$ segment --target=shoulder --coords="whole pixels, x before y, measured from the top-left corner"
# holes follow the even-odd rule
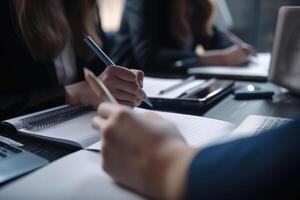
[[[150,0],[152,1],[146,0],[127,0],[126,3],[125,9],[131,9],[137,11],[145,11],[152,10],[152,12],[154,8],[158,7],[165,1],[159,0]]]

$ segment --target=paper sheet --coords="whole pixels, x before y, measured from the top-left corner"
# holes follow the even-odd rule
[[[98,153],[82,150],[64,157],[33,173],[13,183],[1,188],[0,193],[0,199],[7,200],[67,200],[90,200],[101,199],[122,200],[126,199],[135,200],[145,199],[130,191],[123,188],[115,183],[103,170],[101,166],[102,159],[100,154]]]
[[[235,127],[236,126],[228,122],[208,118],[189,115],[170,113],[167,112],[151,111],[139,108],[135,108],[134,111],[139,114],[142,114],[146,112],[150,112],[155,114],[173,123],[178,128],[182,135],[186,140],[189,145],[197,147],[205,147],[215,143],[222,140],[230,134]],[[86,148],[89,150],[98,151],[101,149],[101,141]]]
[[[268,77],[271,60],[271,54],[269,53],[260,53],[255,57],[251,58],[251,63],[247,66],[238,67],[234,66],[230,67],[231,66],[225,66],[227,67],[222,66],[196,67],[189,69],[188,72],[190,74],[197,74],[218,75],[234,76],[255,77],[262,77],[266,78]]]

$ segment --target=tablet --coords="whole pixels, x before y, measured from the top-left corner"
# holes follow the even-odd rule
[[[205,84],[198,86],[187,91],[174,99],[160,98],[150,98],[153,104],[155,109],[170,110],[189,110],[194,109],[199,110],[206,109],[210,105],[220,100],[227,95],[232,92],[235,82],[233,81],[211,79]]]

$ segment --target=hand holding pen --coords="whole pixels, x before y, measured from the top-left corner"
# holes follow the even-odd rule
[[[232,43],[237,45],[241,47],[244,51],[250,55],[255,56],[256,56],[256,52],[255,48],[238,37],[233,33],[229,31],[228,31],[225,33],[227,37]]]
[[[108,73],[115,73],[115,74],[120,80],[121,81],[126,81],[131,84],[131,86],[125,88],[125,84],[119,86],[124,87],[122,90],[113,91],[113,89],[111,89],[111,91],[116,97],[118,100],[118,96],[123,97],[124,101],[118,101],[123,104],[128,104],[128,101],[126,101],[126,98],[131,98],[129,99],[135,98],[134,94],[138,95],[138,97],[134,106],[138,106],[139,100],[139,98],[142,98],[148,106],[153,107],[152,103],[151,103],[150,99],[148,99],[145,93],[142,89],[143,87],[143,83],[144,75],[142,71],[138,70],[129,70],[125,68],[121,67],[116,67],[115,63],[112,61],[90,37],[85,37],[84,41],[104,64],[109,67],[105,69],[110,71]],[[131,93],[133,95],[125,95],[128,96],[124,99],[125,94],[124,91]],[[103,81],[106,86],[110,88],[110,83],[105,83],[105,81]],[[138,82],[138,85],[134,84]]]

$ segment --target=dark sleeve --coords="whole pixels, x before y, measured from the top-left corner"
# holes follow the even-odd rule
[[[7,119],[15,117],[21,115],[42,110],[61,105],[65,104],[65,95],[66,93],[64,87],[57,87],[48,89],[36,90],[25,92],[6,93],[0,92],[0,121]]]
[[[229,47],[234,44],[227,38],[225,33],[220,30],[216,27],[214,25],[213,30],[214,34],[210,41],[209,41],[207,45],[204,46],[205,49],[208,50],[224,49]]]
[[[12,6],[12,1],[8,0],[4,0],[0,2],[0,21],[3,29],[0,32],[0,58],[1,62],[0,73],[0,120],[2,120],[29,113],[64,104],[66,93],[64,87],[58,85],[56,71],[52,62],[46,63],[38,63],[33,60],[28,50],[20,36],[17,30],[14,12]]]
[[[131,41],[133,49],[133,53],[136,61],[138,65],[144,67],[148,69],[153,69],[153,67],[173,67],[175,62],[179,60],[183,60],[187,59],[188,64],[192,62],[194,64],[198,57],[194,52],[179,50],[174,49],[165,47],[160,44],[160,34],[167,34],[159,31],[159,24],[161,21],[160,17],[160,13],[163,12],[161,6],[161,0],[128,0],[125,7],[125,13],[124,17],[129,26],[128,30],[130,34]]]
[[[188,199],[270,199],[274,196],[276,200],[282,195],[286,195],[284,199],[288,199],[289,195],[295,194],[300,195],[298,182],[300,175],[299,171],[300,163],[300,136],[299,132],[300,128],[300,120],[290,124],[290,125],[268,133],[262,134],[253,138],[244,139],[225,144],[220,145],[209,148],[202,151],[195,157],[189,169],[188,180],[187,195]]]

